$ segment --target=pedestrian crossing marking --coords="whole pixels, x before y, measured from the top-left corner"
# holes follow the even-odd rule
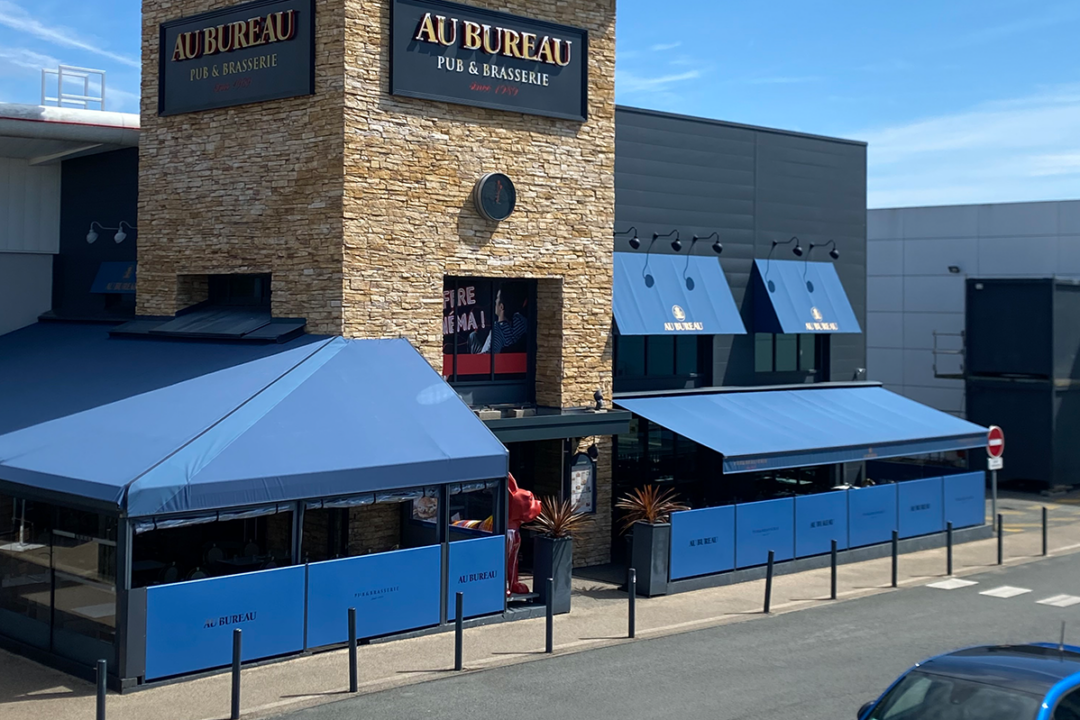
[[[1061,608],[1069,607],[1080,603],[1080,597],[1073,596],[1065,594],[1060,594],[1038,601],[1038,604],[1043,604]]]
[[[929,584],[927,587],[946,590],[952,590],[979,584],[975,581],[971,581],[955,578],[950,578],[950,579]]]
[[[1024,594],[1032,592],[1032,590],[1028,589],[1010,586],[1003,586],[982,592],[981,595],[1005,599],[1015,597]]]

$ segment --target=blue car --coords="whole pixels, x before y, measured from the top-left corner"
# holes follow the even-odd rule
[[[867,703],[859,711],[858,720],[1080,720],[1080,647],[1037,643],[1026,645],[974,647],[935,657],[916,665],[892,684],[878,700]]]

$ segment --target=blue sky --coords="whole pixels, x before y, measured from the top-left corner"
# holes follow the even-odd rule
[[[765,3],[742,0],[618,0],[617,100],[620,104],[869,141],[869,206],[876,207],[1080,198],[1080,64],[1075,53],[1080,32],[1080,1],[1046,0],[816,0],[775,0]],[[63,63],[107,70],[109,109],[138,112],[140,2],[129,0],[0,0],[0,101],[37,103],[40,95],[40,67]]]

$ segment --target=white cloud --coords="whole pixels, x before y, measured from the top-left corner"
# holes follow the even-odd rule
[[[616,71],[616,86],[619,93],[635,94],[665,92],[673,85],[701,77],[700,71],[695,70],[682,73],[651,77],[644,77],[628,71]]]
[[[1029,15],[1020,20],[995,26],[977,29],[965,35],[959,36],[954,44],[955,48],[963,48],[987,44],[1001,40],[1008,37],[1048,27],[1056,26],[1080,20],[1080,5],[1072,3],[1054,5],[1046,8],[1043,12]]]
[[[141,69],[141,60],[109,51],[103,48],[101,41],[95,38],[81,36],[74,30],[58,26],[47,25],[34,17],[20,6],[6,0],[0,0],[0,24],[59,46],[79,49],[128,66]]]
[[[678,48],[682,45],[681,41],[671,43],[657,44],[653,45],[650,49],[655,52],[661,52],[670,50]]]
[[[756,85],[781,84],[800,84],[821,81],[823,78],[816,76],[774,76],[770,77],[745,78],[741,82],[745,84]]]
[[[961,112],[848,135],[868,141],[868,204],[872,207],[1045,200],[1080,197],[1080,86],[1063,86],[1025,97],[985,103]]]
[[[36,74],[43,68],[55,68],[59,63],[58,59],[24,48],[0,48],[0,68],[6,67],[14,70],[20,74],[26,74],[29,70]]]
[[[106,109],[112,111],[120,112],[139,113],[141,97],[139,93],[120,89],[109,84],[106,91]]]

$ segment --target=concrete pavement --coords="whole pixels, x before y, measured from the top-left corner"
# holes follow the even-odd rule
[[[244,717],[263,717],[343,698],[347,687],[347,652],[338,650],[245,669],[242,704]],[[637,637],[652,638],[721,625],[761,620],[764,580],[658,598],[637,600]],[[94,711],[91,686],[18,657],[0,652],[0,716],[7,720],[81,720]],[[360,691],[365,694],[453,674],[453,633],[443,633],[361,647],[359,651]],[[180,720],[214,720],[228,716],[230,685],[227,673],[118,696],[109,694],[109,720],[139,720],[165,718]],[[576,578],[573,613],[555,618],[555,654],[564,655],[626,642],[626,596],[613,585]],[[1054,556],[1080,551],[1080,504],[1067,498],[1043,501],[1019,497],[999,498],[999,509],[1005,517],[1007,562],[1011,567],[1040,559],[1041,535],[1031,521],[1038,521],[1042,503],[1051,508],[1051,549]],[[465,640],[465,667],[470,671],[543,659],[544,620],[536,619],[467,629]],[[781,614],[829,604],[829,569],[823,569],[776,577],[773,589],[773,614]],[[891,559],[886,558],[841,566],[838,575],[840,600],[890,592]],[[899,577],[901,586],[920,585],[946,573],[943,548],[901,556]],[[996,563],[996,539],[970,543],[954,548],[954,575],[961,576],[987,570]]]

